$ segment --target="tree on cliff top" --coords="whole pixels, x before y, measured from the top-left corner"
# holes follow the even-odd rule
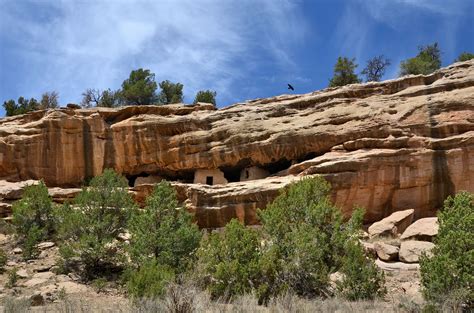
[[[474,54],[472,53],[466,52],[462,52],[464,53],[461,53],[455,61],[456,62],[468,61],[469,60],[474,59]]]
[[[373,58],[367,61],[367,65],[366,66],[361,73],[362,74],[366,76],[366,82],[374,81],[376,82],[380,81],[385,72],[386,68],[387,67],[391,64],[390,60],[383,57],[385,56],[381,55],[379,56],[373,57]]]
[[[23,97],[19,97],[17,103],[13,100],[4,101],[3,106],[6,112],[6,116],[12,116],[22,114],[40,109],[40,105],[36,99],[34,98],[29,99],[29,100]]]
[[[202,91],[198,91],[195,97],[194,104],[199,103],[197,102],[210,103],[216,105],[216,92],[211,90],[200,90]]]
[[[147,105],[152,104],[156,100],[156,96],[155,92],[157,88],[157,84],[155,81],[155,74],[150,72],[150,70],[140,68],[131,72],[129,78],[125,80],[122,84],[122,89],[121,94],[126,103],[132,105]]]
[[[99,107],[116,107],[121,105],[123,100],[121,94],[120,90],[114,91],[110,89],[105,90],[101,91],[97,89],[87,89],[82,95],[83,97],[81,101],[81,105],[86,108],[94,106]]]
[[[329,87],[334,87],[348,85],[346,84],[360,83],[360,80],[355,72],[354,72],[358,65],[355,62],[355,58],[351,59],[344,57],[339,57],[334,67],[334,77],[330,80]]]
[[[183,101],[183,84],[179,83],[173,83],[168,80],[166,80],[159,83],[161,90],[161,91],[158,98],[160,104],[166,104],[179,103]]]
[[[57,108],[59,104],[58,103],[59,94],[55,91],[50,91],[52,92],[47,92],[43,93],[41,98],[40,105],[40,109],[48,109]]]
[[[402,61],[400,65],[400,76],[403,76],[411,74],[415,75],[420,74],[426,75],[431,73],[437,70],[441,67],[441,53],[437,42],[433,43],[435,44],[418,47],[419,51],[418,56]]]

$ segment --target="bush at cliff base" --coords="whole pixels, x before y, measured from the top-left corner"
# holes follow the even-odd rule
[[[135,300],[146,298],[153,299],[163,295],[166,290],[167,285],[174,280],[175,273],[170,267],[161,264],[152,258],[143,262],[139,269],[135,270],[128,269],[124,275],[125,277],[127,290],[130,297]]]
[[[195,252],[199,245],[201,238],[201,233],[197,225],[193,223],[191,214],[187,212],[185,208],[179,207],[176,192],[172,186],[167,181],[163,181],[156,185],[152,193],[146,200],[146,205],[143,210],[135,211],[129,223],[128,227],[131,235],[129,249],[132,262],[135,266],[139,267],[152,256],[159,264],[168,266],[179,273],[184,272],[188,265],[193,261]]]
[[[136,208],[132,198],[128,193],[128,185],[126,179],[108,168],[103,174],[92,179],[89,187],[84,187],[81,192],[74,200],[72,205],[64,205],[57,218],[59,225],[58,235],[65,241],[59,249],[63,259],[62,264],[66,266],[72,258],[77,257],[81,260],[83,277],[89,279],[106,272],[106,269],[122,261],[124,256],[121,245],[116,239],[119,234],[124,232],[130,212]]]
[[[13,223],[15,226],[17,234],[23,249],[23,258],[28,259],[35,257],[37,254],[36,244],[42,240],[49,238],[54,232],[55,227],[54,208],[51,198],[48,193],[48,189],[42,180],[39,184],[26,187],[21,199],[15,202],[12,207],[13,215]]]
[[[221,234],[214,233],[203,239],[198,253],[199,259],[198,274],[205,274],[201,278],[201,282],[208,290],[213,298],[220,298],[229,299],[237,295],[241,295],[251,293],[258,283],[260,278],[259,264],[260,252],[260,238],[258,234],[255,230],[247,228],[234,218],[226,226]]]
[[[433,257],[423,256],[420,261],[422,289],[423,294],[428,301],[438,304],[445,304],[450,301],[452,306],[457,306],[473,309],[474,303],[474,195],[467,192],[462,192],[453,197],[448,197],[444,203],[444,207],[438,214],[439,229],[438,234],[434,241],[436,245],[432,251]]]
[[[196,251],[201,239],[201,233],[197,226],[192,220],[192,216],[182,207],[178,207],[178,202],[175,190],[168,182],[163,181],[154,187],[152,194],[146,199],[146,205],[143,210],[135,211],[129,223],[129,229],[131,236],[128,249],[131,259],[131,263],[124,277],[127,282],[127,287],[130,295],[135,298],[146,297],[157,297],[162,295],[166,284],[172,281],[175,275],[181,275],[194,264]]]
[[[323,178],[315,177],[303,179],[285,188],[277,198],[260,214],[262,225],[262,233],[260,234],[233,221],[226,227],[222,235],[214,234],[204,240],[199,252],[199,261],[204,277],[207,277],[208,287],[214,297],[229,297],[245,293],[254,292],[258,295],[260,303],[266,303],[270,299],[286,292],[290,292],[305,297],[325,297],[334,295],[334,290],[330,289],[329,274],[340,271],[344,274],[344,283],[341,287],[341,291],[346,291],[347,287],[359,284],[360,288],[352,294],[345,292],[340,293],[351,299],[372,299],[383,294],[383,274],[363,255],[363,251],[357,240],[362,213],[358,213],[349,221],[345,223],[341,212],[330,203],[329,196],[330,186]],[[354,267],[360,267],[360,273],[355,274]]]

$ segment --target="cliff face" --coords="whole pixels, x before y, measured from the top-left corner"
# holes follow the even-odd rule
[[[233,216],[250,223],[256,223],[255,210],[274,198],[280,187],[305,175],[322,174],[332,183],[334,201],[347,213],[356,205],[367,208],[367,221],[378,220],[394,211],[413,208],[417,217],[432,215],[447,195],[462,190],[474,191],[474,60],[455,64],[428,76],[412,76],[389,81],[332,88],[303,95],[287,95],[250,101],[218,110],[209,105],[184,106],[180,105],[89,109],[78,110],[64,109],[36,112],[0,120],[0,179],[15,181],[43,178],[48,186],[74,187],[107,168],[113,168],[127,176],[131,185],[145,176],[173,181],[181,197],[196,214],[199,224],[206,227],[221,226]],[[148,185],[134,187],[138,198],[150,190]],[[214,185],[194,184],[195,176],[209,183]]]

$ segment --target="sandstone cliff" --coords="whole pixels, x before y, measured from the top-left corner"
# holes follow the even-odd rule
[[[0,120],[0,179],[14,181],[43,178],[50,187],[78,187],[84,181],[108,168],[113,168],[127,176],[132,186],[146,176],[148,180],[167,179],[173,181],[181,197],[195,213],[199,224],[204,227],[223,226],[231,217],[238,217],[250,224],[256,223],[255,210],[274,198],[279,188],[304,175],[322,174],[332,183],[334,201],[347,213],[356,205],[367,208],[366,221],[376,221],[400,209],[414,209],[416,218],[432,215],[446,196],[460,190],[474,191],[474,60],[455,64],[427,76],[411,76],[378,83],[358,84],[324,90],[302,95],[284,95],[272,98],[254,100],[217,110],[206,104],[190,106],[180,105],[82,109],[62,109],[36,112]],[[139,199],[150,190],[150,185],[139,185],[132,189]],[[209,183],[214,185],[197,184],[193,182]]]

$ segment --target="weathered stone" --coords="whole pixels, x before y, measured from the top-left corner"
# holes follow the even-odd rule
[[[17,270],[17,273],[16,271],[17,276],[21,278],[25,278],[29,277],[29,276],[28,272],[24,269],[19,269],[21,270]]]
[[[415,263],[419,261],[420,256],[425,252],[428,256],[431,255],[430,251],[434,248],[434,244],[430,242],[409,240],[410,241],[403,241],[400,248],[399,253],[399,257],[400,261],[408,263]]]
[[[160,182],[164,179],[162,177],[154,175],[149,175],[151,176],[143,177],[137,177],[135,181],[134,186],[137,186],[147,184],[155,184]]]
[[[381,242],[377,242],[373,245],[377,253],[377,255],[381,260],[385,261],[389,261],[396,260],[398,257],[399,248],[395,246],[391,245]]]
[[[55,275],[54,273],[50,272],[39,272],[35,274],[34,274],[32,278],[45,279],[50,279],[54,277]]]
[[[43,250],[51,248],[55,246],[55,243],[53,242],[42,242],[37,245],[37,247],[38,249]]]
[[[407,228],[403,233],[399,239],[406,240],[413,240],[428,241],[432,241],[433,237],[437,235],[438,233],[439,226],[437,217],[431,217],[427,218],[423,218],[416,221]]]
[[[375,264],[380,268],[387,271],[394,271],[411,270],[415,271],[419,270],[420,265],[416,263],[414,264],[409,264],[401,262],[385,262],[379,259],[377,259],[376,261],[375,259]]]
[[[392,213],[391,215],[379,221],[374,223],[368,228],[368,232],[370,237],[383,236],[395,236],[402,233],[411,223],[413,219],[414,209],[410,209],[408,210],[400,211]]]
[[[64,289],[67,294],[80,293],[89,291],[88,290],[88,288],[84,285],[77,283],[69,281],[65,281],[63,282],[58,282],[57,284],[58,290]]]
[[[128,177],[157,173],[181,186],[180,194],[188,200],[187,208],[195,214],[200,227],[219,227],[236,217],[245,222],[256,223],[255,210],[266,206],[277,194],[272,183],[286,175],[299,177],[316,174],[324,176],[332,185],[332,199],[347,217],[356,205],[366,208],[365,222],[374,222],[404,208],[415,208],[415,218],[430,216],[441,206],[447,195],[463,190],[474,192],[474,70],[474,60],[454,64],[429,75],[408,76],[388,81],[331,88],[302,95],[286,95],[249,101],[217,110],[211,105],[128,106],[117,108],[66,109],[44,110],[0,119],[0,179],[12,181],[44,179],[49,187],[79,187],[87,179],[103,172],[104,168],[112,168]],[[204,169],[222,171],[228,185],[216,185],[208,186],[192,184],[197,171]],[[270,177],[238,183],[243,169],[256,166],[270,172]],[[253,190],[256,184],[260,190],[258,196]],[[225,192],[238,195],[238,200]]]
[[[33,287],[44,283],[48,281],[47,279],[41,278],[32,278],[27,281],[23,283],[23,286],[28,287]]]

